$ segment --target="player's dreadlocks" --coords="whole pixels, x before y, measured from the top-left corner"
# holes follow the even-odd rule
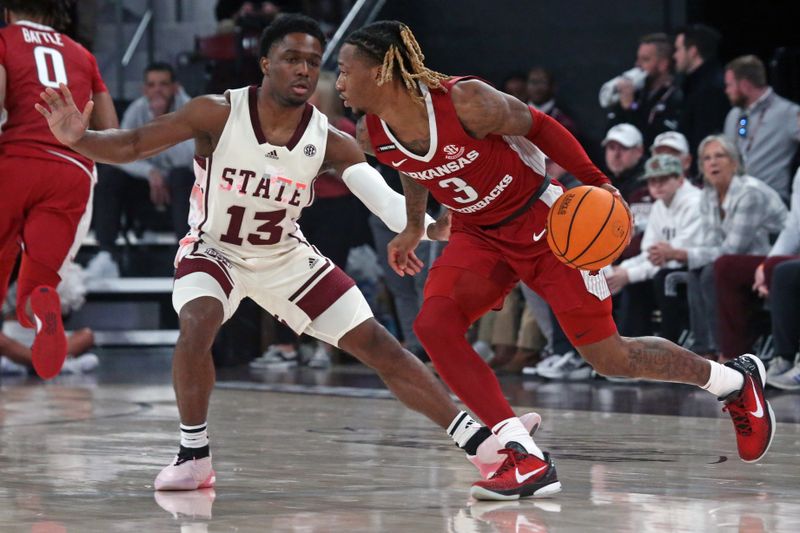
[[[7,9],[19,15],[28,15],[42,19],[44,23],[58,30],[65,30],[70,21],[69,14],[69,8],[72,0],[1,0],[2,7]]]
[[[367,56],[382,66],[381,75],[377,85],[382,85],[386,82],[392,80],[396,73],[400,75],[406,87],[415,99],[422,101],[415,80],[418,80],[429,88],[444,89],[440,82],[450,77],[444,74],[431,70],[424,65],[424,56],[419,45],[409,27],[399,21],[378,21],[355,31],[346,38],[344,42],[355,46]]]

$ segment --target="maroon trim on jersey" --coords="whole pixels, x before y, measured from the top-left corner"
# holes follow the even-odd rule
[[[206,159],[203,157],[196,155],[195,155],[194,159],[197,164],[204,170],[206,170]]]
[[[265,137],[259,120],[257,104],[257,93],[258,87],[255,85],[251,85],[248,90],[248,101],[249,113],[254,134],[259,144],[265,144],[267,141]]]
[[[324,273],[330,264],[330,260],[326,258],[323,266],[318,269],[303,285],[289,297],[289,301],[293,301],[310,285],[320,276]]]
[[[339,268],[335,267],[326,275],[299,300],[296,304],[300,309],[308,315],[311,320],[315,320],[319,316],[332,305],[346,292],[355,285],[355,281],[346,274]]]
[[[229,297],[233,287],[226,271],[219,263],[211,259],[184,257],[179,263],[175,275],[175,279],[177,280],[189,274],[197,272],[202,272],[208,274],[216,281],[227,297]]]
[[[291,151],[297,145],[304,133],[309,123],[313,113],[313,107],[306,102],[302,118],[290,140],[286,143],[286,148]]]
[[[263,132],[258,114],[257,99],[257,93],[258,87],[253,85],[248,88],[248,97],[249,113],[254,134],[259,144],[264,144],[268,142]],[[313,113],[313,108],[310,104],[306,103],[304,108],[302,117],[293,134],[285,146],[288,150],[292,151],[302,137],[309,123]]]
[[[198,226],[198,240],[204,234],[203,227],[209,216],[209,198],[211,193],[210,180],[212,168],[213,154],[206,158],[207,169],[206,170],[206,176],[204,200],[204,217]]]

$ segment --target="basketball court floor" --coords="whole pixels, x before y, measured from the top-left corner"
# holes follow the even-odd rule
[[[535,408],[545,418],[536,440],[554,455],[564,492],[549,498],[506,503],[470,501],[467,491],[478,473],[441,430],[392,399],[377,380],[361,367],[345,366],[332,371],[299,370],[285,373],[221,370],[209,421],[217,478],[217,488],[185,493],[153,493],[152,482],[159,469],[167,463],[177,447],[177,412],[170,383],[169,351],[129,352],[101,353],[101,369],[96,375],[63,377],[45,385],[31,377],[0,380],[0,532],[235,532],[266,531],[309,532],[665,532],[799,532],[800,524],[800,394],[769,394],[780,423],[771,451],[760,464],[750,465],[738,460],[731,422],[708,394],[685,387],[654,384],[550,383],[513,377],[503,379],[504,388],[520,414]]]

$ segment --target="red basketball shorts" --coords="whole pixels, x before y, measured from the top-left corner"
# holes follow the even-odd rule
[[[609,337],[617,332],[613,319],[611,299],[603,274],[590,275],[564,265],[550,251],[545,235],[545,221],[549,208],[545,194],[529,211],[508,223],[493,229],[484,229],[463,223],[455,216],[450,240],[443,253],[433,264],[425,288],[425,297],[442,296],[454,299],[465,309],[478,309],[480,313],[467,313],[472,321],[491,309],[501,306],[506,294],[521,280],[549,303],[566,335],[575,346],[594,343]],[[476,280],[476,276],[485,279],[495,290],[487,290],[486,285],[475,291],[465,280]],[[468,271],[463,276],[459,271]]]
[[[34,287],[41,285],[57,286],[60,280],[58,273],[73,247],[79,225],[89,203],[92,187],[92,176],[89,170],[69,161],[64,162],[4,155],[0,155],[0,261],[0,296],[4,298],[8,287],[9,278],[21,247],[23,254],[18,280],[18,318],[21,313],[21,307]]]

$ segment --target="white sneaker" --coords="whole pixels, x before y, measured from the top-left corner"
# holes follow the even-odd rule
[[[550,366],[543,369],[537,369],[539,375],[548,379],[586,380],[591,376],[591,367],[574,351],[569,351],[564,354],[554,363]]]
[[[324,345],[320,343],[318,343],[316,348],[307,362],[307,367],[315,369],[327,369],[331,367],[331,359]]]
[[[119,278],[120,274],[118,265],[114,260],[110,252],[106,251],[100,251],[97,255],[90,260],[84,272],[87,279],[102,279]]]
[[[767,376],[767,384],[772,385],[772,378],[776,377],[786,372],[792,368],[792,363],[783,357],[773,356],[766,365],[767,369],[766,378]]]
[[[799,362],[781,374],[770,377],[768,374],[767,381],[768,379],[768,384],[782,390],[800,390],[800,362]]]
[[[276,345],[270,345],[262,355],[249,363],[250,367],[256,369],[284,370],[296,367],[299,359],[297,351],[293,350],[289,352],[285,352]]]
[[[176,456],[174,460],[160,472],[155,480],[154,485],[155,490],[192,490],[208,488],[213,488],[215,481],[215,473],[212,467],[211,456],[199,459],[194,459],[182,461]]]
[[[0,356],[0,375],[28,375],[28,367],[17,363],[4,356]]]
[[[61,371],[62,374],[80,374],[89,373],[95,370],[99,365],[99,360],[98,356],[92,353],[86,353],[79,356],[67,358],[65,361]]]
[[[533,366],[524,367],[522,371],[523,375],[541,375],[540,372],[542,370],[546,371],[553,366],[564,356],[560,354],[552,354],[540,361],[537,365]]]

